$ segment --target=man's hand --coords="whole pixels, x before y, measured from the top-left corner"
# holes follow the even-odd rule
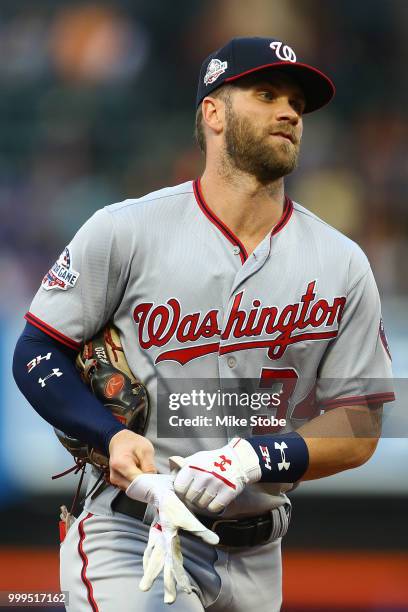
[[[178,532],[180,528],[201,538],[204,542],[214,545],[218,543],[219,539],[215,533],[207,529],[185,506],[174,492],[173,484],[174,476],[142,474],[135,478],[126,490],[126,494],[131,498],[151,504],[156,508],[156,517],[150,528],[148,543],[144,553],[143,562],[144,575],[139,585],[142,591],[149,590],[157,576],[164,570],[164,603],[173,603],[176,598],[176,586],[188,593],[192,591],[189,579],[183,568],[183,560]]]
[[[193,504],[201,509],[206,509],[211,512],[218,513],[224,510],[226,506],[241,493],[246,484],[259,481],[261,477],[261,470],[257,454],[247,441],[236,437],[228,444],[222,448],[211,451],[201,451],[185,458],[177,457],[170,457],[170,467],[182,467],[174,479],[174,489],[180,498]]]
[[[154,461],[154,448],[151,442],[144,437],[131,431],[125,429],[115,434],[110,441],[109,448],[110,457],[109,461],[110,473],[110,482],[124,490],[128,487],[135,477],[141,473],[156,473],[157,471]]]

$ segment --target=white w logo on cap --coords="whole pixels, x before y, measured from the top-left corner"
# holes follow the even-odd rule
[[[279,41],[275,41],[270,44],[270,48],[274,50],[276,55],[281,61],[297,62],[296,55],[292,48],[287,45],[283,45],[283,43]]]

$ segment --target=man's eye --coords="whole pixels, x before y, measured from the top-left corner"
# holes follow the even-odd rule
[[[263,99],[272,100],[273,100],[274,97],[272,92],[268,91],[263,91],[259,93]]]

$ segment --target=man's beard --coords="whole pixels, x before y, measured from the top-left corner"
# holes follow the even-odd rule
[[[299,154],[299,146],[284,141],[275,144],[272,142],[273,138],[268,132],[261,134],[256,130],[250,120],[245,117],[240,117],[233,111],[231,104],[226,103],[226,119],[225,142],[226,152],[230,161],[234,167],[241,171],[254,176],[261,184],[267,184],[289,174],[296,168]],[[292,133],[292,129],[287,125],[281,127],[283,131]]]

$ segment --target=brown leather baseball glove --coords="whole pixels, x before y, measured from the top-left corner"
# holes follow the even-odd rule
[[[125,358],[118,331],[113,325],[108,325],[93,338],[84,345],[76,360],[76,365],[83,380],[95,395],[105,406],[111,410],[113,415],[129,429],[139,434],[143,435],[147,427],[149,414],[149,403],[147,391],[143,384],[131,372]],[[56,434],[62,444],[74,457],[76,464],[80,467],[88,463],[103,471],[108,477],[109,471],[109,459],[100,450],[92,448],[87,443],[71,437],[59,430],[55,429]]]

